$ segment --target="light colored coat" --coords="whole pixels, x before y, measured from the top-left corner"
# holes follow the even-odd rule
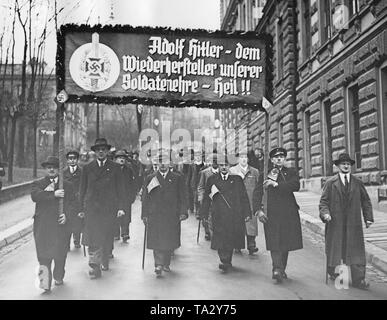
[[[257,169],[250,166],[247,167],[246,173],[243,172],[241,167],[239,164],[230,168],[230,174],[237,175],[241,177],[245,185],[249,200],[251,210],[253,214],[259,210],[261,206],[263,191],[263,184],[262,177]],[[254,236],[258,236],[258,227],[257,218],[254,214],[252,218],[252,219],[246,222],[246,231],[247,235]]]

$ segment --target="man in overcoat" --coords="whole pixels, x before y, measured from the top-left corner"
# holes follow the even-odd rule
[[[249,200],[250,207],[253,213],[252,218],[246,224],[246,236],[247,248],[250,255],[252,255],[259,250],[256,246],[256,237],[258,234],[258,224],[257,217],[258,211],[261,207],[263,192],[263,183],[262,179],[263,175],[259,171],[248,164],[248,159],[247,152],[242,151],[237,154],[238,160],[238,164],[230,168],[230,174],[237,175],[241,177],[245,185]]]
[[[198,200],[201,208],[203,201],[204,197],[205,187],[210,176],[215,175],[219,173],[219,168],[217,160],[217,153],[214,153],[207,156],[206,162],[211,164],[210,167],[201,170],[200,173],[199,181],[197,189],[198,195]],[[211,240],[211,209],[207,217],[202,219],[202,223],[205,230],[205,238],[207,241]]]
[[[211,248],[218,251],[220,262],[219,267],[223,272],[227,272],[232,266],[232,257],[234,249],[241,249],[245,248],[245,224],[251,217],[251,212],[248,195],[246,189],[240,176],[236,175],[230,175],[229,169],[230,167],[226,157],[220,161],[220,157],[218,161],[220,172],[209,177],[206,184],[201,211],[201,216],[207,219],[211,207],[213,233],[211,241]]]
[[[172,252],[180,246],[180,221],[188,219],[186,197],[184,190],[184,182],[182,176],[170,171],[169,167],[170,157],[170,153],[162,153],[160,156],[160,162],[158,171],[146,177],[143,187],[142,218],[148,229],[147,233],[147,248],[153,250],[156,277],[162,276],[162,271],[170,272],[170,265]]]
[[[271,253],[273,268],[273,277],[278,283],[282,282],[283,278],[287,278],[286,269],[289,251],[299,250],[303,248],[302,239],[302,232],[299,214],[298,210],[299,208],[293,193],[299,190],[300,186],[299,177],[297,171],[293,168],[289,168],[285,166],[285,160],[288,152],[283,148],[279,147],[270,151],[269,155],[274,169],[276,173],[269,176],[276,176],[276,178],[267,178],[264,182],[264,188],[267,193],[267,204],[266,215],[261,211],[259,215],[260,221],[264,222],[265,239],[267,248]]]
[[[80,191],[80,198],[82,209],[85,215],[84,244],[88,246],[89,260],[89,265],[91,269],[89,272],[90,278],[93,279],[101,277],[101,268],[105,271],[109,269],[109,260],[112,256],[116,219],[125,214],[124,198],[125,196],[123,179],[120,166],[107,158],[108,152],[111,146],[107,142],[106,138],[97,138],[95,144],[90,148],[96,153],[97,159],[84,166],[81,178]]]
[[[66,153],[67,167],[64,171],[63,176],[65,181],[67,181],[72,184],[76,194],[75,202],[73,206],[75,210],[67,213],[70,214],[67,216],[69,225],[70,225],[73,239],[74,247],[78,249],[81,247],[81,235],[83,228],[83,218],[79,217],[80,203],[79,194],[79,190],[82,171],[78,164],[79,158],[79,154],[76,150],[72,150]]]
[[[128,239],[130,238],[129,233],[129,228],[131,220],[131,206],[135,200],[137,187],[136,184],[136,179],[131,167],[128,162],[128,157],[127,153],[123,150],[118,150],[115,154],[115,162],[119,164],[120,168],[124,181],[124,191],[125,195],[124,200],[124,207],[125,215],[121,216],[118,220],[116,231],[116,236],[119,237],[121,236],[123,243],[127,243]]]
[[[188,186],[190,189],[192,193],[193,197],[193,211],[196,216],[200,215],[199,214],[200,203],[198,199],[198,187],[200,176],[200,174],[201,170],[205,168],[205,163],[204,165],[202,153],[203,152],[196,150],[194,154],[194,162],[190,165],[189,169],[188,180]]]
[[[46,161],[42,163],[42,167],[46,169],[46,176],[33,182],[31,194],[32,201],[36,203],[33,227],[33,232],[36,248],[37,258],[40,265],[46,267],[48,272],[46,282],[48,282],[48,286],[44,288],[48,293],[51,289],[52,276],[55,281],[55,285],[62,285],[65,272],[65,266],[68,248],[68,244],[71,236],[71,230],[66,218],[69,212],[76,210],[73,206],[75,202],[75,191],[71,183],[64,181],[64,189],[59,189],[59,179],[58,175],[59,169],[59,160],[57,157],[49,156]],[[59,215],[59,199],[64,197],[64,213]],[[54,259],[54,268],[52,273],[51,266]]]
[[[325,238],[328,273],[333,280],[339,275],[335,271],[335,267],[343,263],[351,267],[352,286],[362,289],[368,289],[369,283],[365,280],[366,270],[366,262],[364,241],[362,223],[363,220],[367,228],[374,222],[371,202],[363,183],[360,179],[351,174],[351,167],[355,162],[348,154],[342,153],[334,163],[339,168],[339,173],[328,180],[325,183],[319,205],[320,217],[325,224]]]

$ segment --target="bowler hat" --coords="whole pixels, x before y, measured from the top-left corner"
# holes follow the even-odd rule
[[[94,151],[95,151],[96,148],[100,147],[104,147],[109,150],[110,150],[111,146],[111,145],[108,144],[106,139],[104,138],[97,138],[95,141],[95,143],[92,147],[91,145],[91,150]]]
[[[278,155],[282,155],[286,157],[287,156],[287,152],[286,149],[285,149],[281,147],[277,147],[273,149],[272,149],[269,154],[269,157],[272,158]]]
[[[128,154],[124,151],[126,150],[119,150],[115,152],[114,157],[115,158],[121,157],[125,157],[126,159],[128,158]]]
[[[351,159],[349,155],[350,154],[344,153],[343,153],[339,155],[338,159],[334,161],[334,163],[337,167],[340,163],[344,162],[348,162],[352,165],[355,164],[355,160]]]
[[[51,165],[55,167],[55,168],[59,168],[59,161],[58,157],[52,156],[48,156],[46,160],[47,161],[45,161],[41,163],[42,167],[45,167]]]
[[[67,159],[70,155],[74,155],[78,160],[79,156],[79,152],[75,150],[69,150],[71,151],[67,152],[66,157]]]

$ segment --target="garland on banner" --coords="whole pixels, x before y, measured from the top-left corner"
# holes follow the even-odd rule
[[[151,33],[155,35],[164,35],[170,31],[177,35],[185,35],[204,36],[210,38],[234,38],[237,36],[246,39],[252,39],[263,40],[266,45],[265,70],[265,97],[272,102],[273,92],[273,42],[272,37],[268,34],[261,34],[251,31],[246,32],[242,31],[227,32],[222,30],[212,31],[201,29],[173,29],[169,27],[159,27],[155,28],[151,27],[135,27],[128,25],[96,25],[92,26],[88,25],[67,24],[62,26],[57,33],[56,79],[57,89],[58,94],[65,86],[65,37],[66,33],[73,32],[96,32],[139,33]],[[213,102],[205,100],[189,100],[185,101],[179,100],[157,99],[140,98],[132,96],[112,97],[104,97],[92,95],[93,94],[80,96],[69,94],[68,103],[81,103],[85,102],[90,103],[94,102],[97,103],[121,105],[124,104],[140,104],[170,107],[193,107],[218,109],[237,108],[241,108],[265,111],[262,105],[262,100],[255,103],[244,103],[243,101],[231,102]]]

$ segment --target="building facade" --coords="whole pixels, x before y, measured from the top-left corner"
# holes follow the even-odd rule
[[[385,184],[387,175],[387,15],[387,0],[309,0],[295,1],[267,0],[262,15],[254,30],[271,34],[273,39],[274,53],[273,107],[270,112],[270,147],[283,146],[289,151],[290,165],[298,166],[305,188],[320,192],[323,180],[335,172],[333,161],[342,152],[348,152],[357,161],[353,171],[369,186]],[[264,142],[264,116],[250,112],[248,117],[240,118],[244,125],[249,127],[249,146],[262,146]],[[239,26],[233,15],[223,14],[222,29],[231,30]],[[228,1],[227,12],[244,4],[249,1]],[[243,21],[252,21],[245,17]]]

